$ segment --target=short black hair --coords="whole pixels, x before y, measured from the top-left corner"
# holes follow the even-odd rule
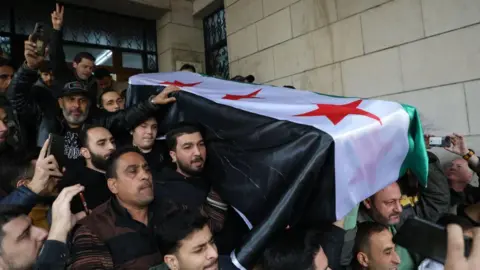
[[[117,148],[110,156],[110,157],[107,161],[106,179],[112,178],[116,178],[117,177],[116,170],[118,160],[125,154],[133,152],[143,156],[143,154],[137,149],[132,146],[125,146],[123,147]]]
[[[171,203],[170,204],[170,208],[163,214],[161,218],[157,219],[155,233],[161,254],[174,254],[180,247],[180,241],[186,238],[194,232],[202,230],[206,226],[208,226],[208,217],[197,208],[193,209],[187,207],[187,206]]]
[[[371,235],[375,233],[379,233],[384,231],[385,230],[389,230],[387,229],[389,228],[382,224],[376,222],[370,221],[366,222],[358,223],[357,227],[357,231],[355,239],[354,250],[353,248],[354,253],[353,254],[354,258],[352,263],[357,264],[356,256],[359,252],[363,251],[367,251],[369,246],[369,240]]]
[[[264,270],[289,270],[293,269],[304,270],[314,270],[314,259],[316,255],[321,249],[321,232],[314,230],[298,229],[294,228],[285,231],[280,234],[278,238],[271,242],[264,252],[263,255],[262,265]]]
[[[22,160],[20,161],[11,163],[7,166],[0,166],[0,178],[1,180],[0,184],[0,188],[7,193],[11,193],[12,191],[16,189],[18,181],[22,179],[29,179],[33,178],[34,172],[34,167],[31,162],[32,161],[26,160]]]
[[[0,57],[0,67],[7,66],[11,67],[12,69],[16,69],[15,68],[12,61],[9,59],[4,57]]]
[[[185,134],[192,134],[198,132],[202,134],[203,137],[203,133],[202,130],[200,126],[192,123],[181,122],[171,128],[166,134],[166,139],[165,139],[168,151],[174,151],[177,145],[177,138]]]
[[[83,125],[79,133],[79,140],[81,145],[79,146],[83,147],[87,147],[88,143],[88,132],[90,129],[97,128],[102,128],[106,129],[105,127],[101,125],[91,124],[86,124],[84,125]]]
[[[119,93],[116,90],[112,89],[106,89],[104,90],[98,95],[97,104],[100,108],[103,108],[103,104],[101,103],[103,103],[102,99],[104,94],[111,92]],[[119,96],[121,96],[120,93]]]
[[[3,226],[12,220],[20,216],[24,215],[28,215],[29,211],[27,208],[21,205],[4,204],[0,204],[0,256],[3,251],[2,248],[3,237],[5,236],[5,233],[3,229]]]
[[[52,72],[52,67],[51,67],[49,62],[45,61],[41,63],[39,67],[39,72],[42,73],[47,73]]]
[[[184,64],[180,69],[180,71],[188,70],[193,72],[196,73],[196,70],[194,66],[190,64]]]
[[[289,85],[285,85],[282,87],[292,89],[297,89],[293,86]]]
[[[73,62],[78,63],[76,64],[80,63],[82,59],[87,59],[93,61],[91,62],[95,62],[96,58],[91,54],[87,52],[80,52],[75,55]]]
[[[105,68],[98,68],[94,70],[94,75],[96,79],[100,80],[106,77],[111,77],[111,74],[109,70]]]

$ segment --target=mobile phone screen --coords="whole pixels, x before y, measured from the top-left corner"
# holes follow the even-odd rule
[[[65,166],[65,157],[64,150],[65,140],[63,136],[56,135],[51,133],[50,137],[49,154],[53,155],[59,166],[60,170]]]
[[[423,256],[434,260],[441,263],[445,263],[447,247],[447,233],[445,228],[436,224],[415,217],[407,220],[393,238],[393,242],[405,248],[411,252],[417,253]],[[469,255],[472,242],[472,238],[465,237],[465,256]]]

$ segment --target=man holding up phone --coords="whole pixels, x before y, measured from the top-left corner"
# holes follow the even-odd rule
[[[29,39],[25,43],[25,54],[26,62],[18,71],[12,82],[8,96],[9,100],[18,114],[27,119],[35,119],[41,116],[36,145],[41,145],[48,137],[50,133],[56,134],[65,137],[65,150],[68,161],[75,163],[69,165],[75,165],[80,157],[80,145],[78,134],[85,123],[101,125],[111,131],[114,136],[122,136],[136,123],[146,119],[162,106],[175,102],[175,98],[168,95],[181,90],[176,86],[168,86],[160,93],[146,101],[138,103],[126,109],[112,113],[101,110],[94,110],[96,104],[89,99],[89,91],[80,81],[75,81],[65,84],[58,97],[57,102],[59,106],[55,107],[43,108],[31,98],[31,87],[37,79],[38,74],[37,69],[45,58],[36,54],[36,44]],[[58,107],[60,107],[62,116],[58,117]]]

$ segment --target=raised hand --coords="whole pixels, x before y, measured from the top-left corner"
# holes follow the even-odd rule
[[[445,270],[469,270],[480,269],[480,232],[478,228],[474,230],[473,243],[472,248],[470,254],[467,259],[464,254],[465,250],[464,237],[463,232],[461,227],[457,225],[448,225],[447,230],[448,238],[447,255],[445,263]]]
[[[152,103],[156,104],[157,105],[163,105],[171,103],[176,101],[175,97],[168,97],[169,94],[181,90],[181,89],[176,86],[172,86],[170,85],[163,89],[163,91],[158,94],[152,99]]]
[[[24,54],[26,61],[27,66],[32,69],[37,69],[44,60],[44,56],[40,56],[37,54],[36,45],[35,43],[31,41],[31,36],[29,36],[29,39],[24,42]]]
[[[51,17],[52,23],[52,27],[56,30],[60,31],[63,25],[64,11],[64,7],[57,3],[56,6],[56,10],[52,12]]]
[[[451,144],[449,147],[445,147],[445,150],[461,156],[468,154],[469,150],[465,141],[464,137],[460,135],[453,133],[455,134],[450,135]]]
[[[50,143],[50,139],[47,139],[44,144],[41,150],[39,155],[35,166],[35,170],[33,178],[27,186],[30,189],[34,192],[40,195],[48,195],[54,192],[57,184],[59,180],[63,175],[58,166],[58,164],[53,155],[46,156],[47,150]]]
[[[54,202],[52,206],[52,225],[49,233],[48,240],[56,240],[62,242],[66,242],[67,237],[70,230],[74,227],[77,222],[86,216],[86,212],[81,212],[76,214],[72,214],[70,209],[72,198],[84,190],[84,187],[78,184],[73,186],[67,187],[62,190]]]

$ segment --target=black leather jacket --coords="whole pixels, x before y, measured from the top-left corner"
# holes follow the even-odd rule
[[[8,99],[17,113],[23,117],[39,117],[39,123],[37,141],[37,146],[41,147],[48,137],[49,133],[64,135],[67,126],[63,117],[59,112],[58,105],[54,106],[39,106],[31,94],[31,90],[33,85],[37,79],[37,71],[30,69],[24,65],[16,73],[9,87],[8,94]],[[85,122],[103,126],[108,129],[115,136],[122,135],[133,127],[137,123],[145,120],[154,113],[159,106],[155,106],[149,101],[145,101],[123,110],[112,113],[99,109],[91,102],[89,116]]]

